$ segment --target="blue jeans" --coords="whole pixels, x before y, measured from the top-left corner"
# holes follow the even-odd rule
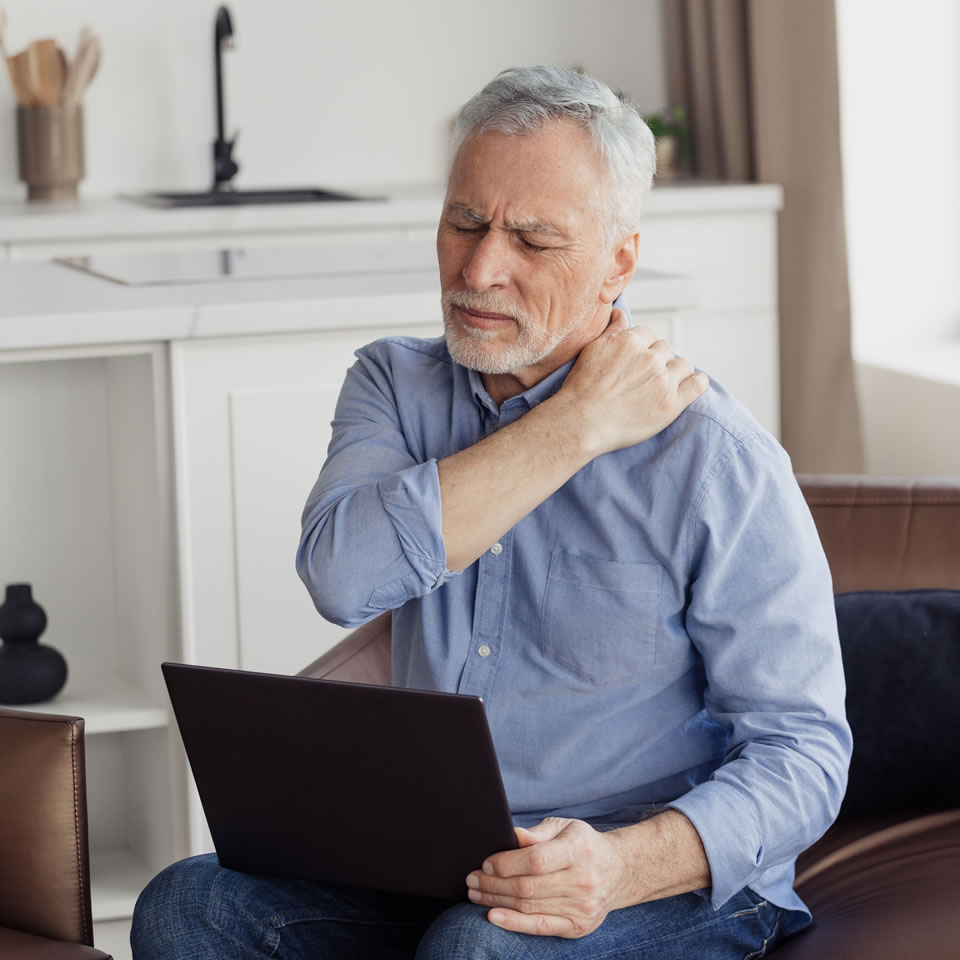
[[[410,960],[529,960],[564,958],[571,960],[639,960],[754,960],[767,954],[784,934],[784,926],[800,921],[802,915],[781,910],[748,889],[740,892],[717,912],[698,894],[687,894],[611,912],[599,929],[582,939],[570,940],[513,933],[490,924],[483,906],[244,874],[222,868],[214,854],[177,862],[155,877],[140,896],[135,911],[131,936],[134,960],[351,960],[399,958]]]

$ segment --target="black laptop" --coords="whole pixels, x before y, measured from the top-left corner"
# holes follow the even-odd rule
[[[321,881],[460,900],[466,897],[465,879],[489,854],[517,847],[512,822],[482,702],[477,697],[169,663],[162,664],[162,670],[219,860],[224,867],[251,873]]]

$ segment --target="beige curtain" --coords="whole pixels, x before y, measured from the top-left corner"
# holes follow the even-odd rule
[[[863,471],[863,456],[853,370],[840,145],[835,0],[666,0],[671,100],[688,108],[695,172],[703,177],[776,183],[783,185],[785,200],[779,227],[781,386],[782,440],[798,472],[854,473]]]

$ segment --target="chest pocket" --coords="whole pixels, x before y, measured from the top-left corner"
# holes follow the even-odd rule
[[[541,651],[544,658],[580,680],[603,686],[614,685],[649,668],[654,662],[660,623],[660,605],[663,568],[655,563],[613,561],[574,555],[562,550],[553,550],[541,611]]]

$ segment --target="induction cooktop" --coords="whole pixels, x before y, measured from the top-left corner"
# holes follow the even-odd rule
[[[204,250],[58,258],[57,263],[127,286],[153,286],[185,284],[224,283],[273,279],[347,276],[372,274],[436,271],[435,248],[433,242],[424,240],[374,244],[367,242],[292,247]]]

